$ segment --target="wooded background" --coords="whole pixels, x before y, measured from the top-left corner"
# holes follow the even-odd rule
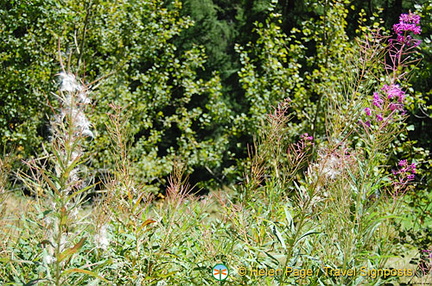
[[[418,189],[429,189],[432,183],[430,148],[432,144],[431,95],[432,48],[431,43],[431,1],[375,0],[363,1],[309,0],[195,0],[173,1],[147,0],[113,1],[3,0],[0,4],[0,133],[2,154],[14,153],[19,159],[40,155],[43,142],[50,139],[49,120],[56,107],[54,92],[59,88],[55,76],[62,70],[61,63],[91,88],[92,109],[88,113],[96,137],[87,144],[91,155],[88,171],[95,176],[102,170],[110,170],[114,148],[108,139],[106,123],[114,105],[120,106],[123,125],[130,148],[129,159],[134,165],[136,178],[157,190],[171,171],[173,162],[179,158],[187,164],[192,183],[207,187],[236,182],[240,178],[242,159],[247,158],[249,147],[263,130],[266,114],[286,98],[290,98],[292,118],[286,135],[294,141],[306,132],[314,136],[318,143],[326,138],[325,121],[321,112],[326,106],[326,94],[349,73],[347,59],[356,57],[358,50],[356,38],[375,27],[382,27],[383,33],[389,35],[400,14],[411,11],[420,15],[422,30],[420,51],[422,60],[414,68],[410,82],[401,83],[409,93],[407,108],[410,115],[406,125],[406,131],[389,150],[390,161],[409,157],[420,162],[420,175],[417,179]]]

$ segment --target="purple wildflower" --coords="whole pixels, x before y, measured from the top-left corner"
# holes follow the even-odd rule
[[[401,104],[391,103],[389,105],[389,109],[392,111],[399,110],[403,110],[403,108]]]
[[[398,34],[400,35],[397,35],[396,42],[400,44],[405,44],[412,47],[418,47],[422,42],[421,40],[417,39],[413,39],[412,36],[408,35],[407,36]],[[389,42],[393,44],[395,42],[394,39],[390,39]]]
[[[364,123],[361,119],[360,121],[359,119],[358,124],[364,126],[371,127],[371,123],[370,120],[369,120],[365,122]]]
[[[421,33],[420,20],[420,16],[412,13],[407,14],[401,14],[400,18],[399,19],[400,23],[393,25],[393,30],[394,30],[396,34],[401,35],[405,33],[406,32],[412,32],[415,34],[419,34]]]
[[[383,121],[383,116],[381,114],[377,114],[376,117],[377,120],[379,121]]]
[[[420,26],[420,16],[410,12],[409,14],[401,14],[399,20],[400,21],[398,24],[394,24],[393,27],[394,32],[398,35],[396,40],[398,43],[410,46],[414,46],[414,47],[418,46],[421,42],[420,40],[413,39],[411,35],[407,35],[407,33],[411,32],[416,35],[420,34],[422,30]],[[393,39],[390,39],[390,43],[394,41]]]
[[[403,159],[405,160],[401,160],[398,162],[398,166],[401,167],[398,171],[392,170],[392,174],[395,175],[404,175],[405,173],[405,177],[409,179],[413,179],[414,178],[414,174],[416,174],[416,164],[414,163],[408,164],[407,160]]]
[[[307,133],[302,134],[300,137],[302,137],[300,138],[306,141],[311,141],[313,140],[313,136],[309,136],[309,134]]]
[[[396,34],[400,35],[404,33],[405,32],[410,32],[410,31],[417,35],[421,33],[421,27],[416,25],[417,24],[409,24],[401,22],[402,23],[395,24],[393,25],[393,29]]]
[[[369,108],[365,108],[364,110],[367,116],[371,116],[371,109]]]
[[[408,36],[401,35],[397,35],[397,41],[401,43],[407,43],[411,41],[413,41],[413,40],[412,36],[408,35]]]
[[[405,97],[405,93],[400,87],[398,84],[391,84],[390,86],[388,85],[383,85],[385,86],[381,89],[387,94],[387,96],[389,99],[396,98],[398,99],[398,102],[402,103]]]
[[[409,182],[415,179],[416,167],[416,163],[408,164],[407,160],[400,160],[397,165],[401,168],[398,170],[392,170],[391,173],[392,173],[394,177],[393,184],[396,188],[394,193],[393,196],[395,197],[400,194],[402,194],[405,192],[404,189]]]
[[[382,107],[383,102],[384,102],[382,98],[381,97],[381,96],[378,92],[374,92],[373,95],[373,105],[381,109]]]
[[[420,16],[410,12],[409,14],[401,14],[399,18],[400,22],[409,23],[420,24]]]

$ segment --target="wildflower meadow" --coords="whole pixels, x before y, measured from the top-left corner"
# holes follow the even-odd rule
[[[3,152],[0,157],[0,285],[417,285],[432,284],[432,180],[430,151],[431,135],[431,22],[432,2],[423,1],[391,7],[388,1],[378,1],[366,10],[362,1],[320,0],[283,3],[279,1],[205,1],[50,1],[8,1],[0,6],[1,113],[0,126]],[[398,7],[399,15],[389,13]]]

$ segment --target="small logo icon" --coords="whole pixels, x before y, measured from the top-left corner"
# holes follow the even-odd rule
[[[229,274],[229,271],[227,267],[223,264],[218,264],[214,266],[212,270],[212,274],[215,279],[219,281],[223,281],[226,280]]]

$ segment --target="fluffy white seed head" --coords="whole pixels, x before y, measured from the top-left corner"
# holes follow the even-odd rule
[[[67,92],[71,92],[71,93],[75,92],[80,91],[83,89],[82,87],[77,81],[74,75],[69,73],[61,72],[59,75],[61,83],[60,88],[61,91]]]
[[[97,248],[99,248],[105,250],[107,249],[109,245],[108,232],[108,224],[107,226],[106,224],[101,226],[97,234],[95,234],[94,239]]]

